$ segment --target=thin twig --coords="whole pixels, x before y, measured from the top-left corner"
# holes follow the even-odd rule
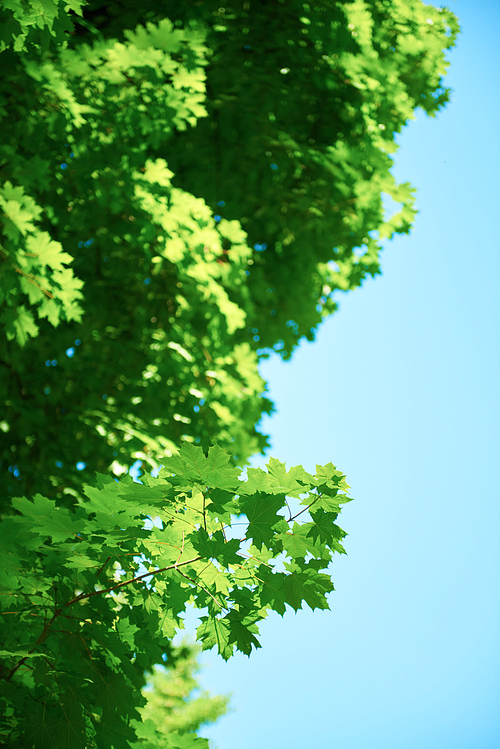
[[[96,574],[96,577],[98,577],[101,572],[102,572],[109,561],[110,561],[111,557],[108,557],[104,563],[98,570]]]
[[[198,587],[199,587],[210,596],[219,607],[224,610],[229,611],[230,609],[222,605],[205,587],[188,576],[179,570],[177,570],[180,574],[191,582]]]
[[[53,622],[62,611],[58,609],[48,623],[46,622],[42,631],[39,637],[31,649],[29,650],[28,655],[23,658],[12,668],[10,670],[6,676],[4,677],[6,681],[10,681],[17,670],[28,660],[29,656],[33,653],[37,646],[45,640],[48,633],[51,625]]]
[[[288,522],[290,522],[298,517],[305,512],[307,512],[318,500],[322,498],[321,494],[317,496],[317,498],[306,507],[295,515],[291,517],[290,518]]]
[[[29,282],[37,288],[44,294],[53,300],[54,295],[49,291],[40,286],[34,279],[32,275],[25,273],[22,269],[18,268],[14,268],[15,271],[23,276]]]
[[[184,549],[185,535],[183,530],[182,535],[182,544],[180,552],[178,557],[175,563],[174,567],[176,568],[183,553]]]

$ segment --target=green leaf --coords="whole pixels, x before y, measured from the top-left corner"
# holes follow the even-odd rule
[[[57,747],[61,736],[61,721],[65,719],[62,710],[49,709],[42,712],[34,711],[27,717],[23,721],[19,727],[20,732],[26,742],[26,746],[33,746],[39,749],[53,749],[53,747]]]
[[[29,518],[29,530],[43,536],[51,538],[55,542],[64,541],[68,538],[78,539],[81,528],[81,524],[73,519],[67,509],[57,507],[54,501],[37,494],[31,502],[25,498],[17,498],[12,500],[13,507],[23,514],[23,518],[15,519],[21,524],[26,524],[25,518]]]
[[[0,317],[0,321],[5,327],[5,333],[8,340],[16,339],[18,344],[22,347],[26,344],[30,337],[37,337],[39,329],[34,321],[32,313],[26,309],[23,304],[15,309],[11,308],[5,309]]]
[[[234,644],[229,642],[230,636],[230,627],[229,622],[225,619],[218,619],[215,617],[204,616],[200,618],[201,623],[197,629],[197,638],[202,644],[203,649],[208,650],[217,645],[218,653],[227,661],[232,654],[234,649]]]
[[[45,657],[43,653],[34,653],[27,651],[15,651],[0,650],[0,658],[11,658],[17,660],[28,658],[34,658]]]
[[[230,631],[229,642],[235,644],[238,650],[248,656],[252,653],[252,648],[258,649],[262,647],[255,636],[258,632],[258,628],[256,624],[252,623],[245,623],[245,620],[234,609],[227,618],[229,622]]]
[[[159,607],[159,626],[160,630],[164,636],[169,638],[173,638],[180,626],[178,621],[172,611],[167,608]]]
[[[38,311],[38,318],[47,318],[50,323],[55,327],[59,324],[61,315],[61,306],[53,299],[45,298]]]
[[[135,635],[139,630],[138,626],[130,622],[127,617],[121,617],[116,624],[116,630],[120,638],[129,648],[133,652],[136,650]]]
[[[237,539],[226,540],[222,531],[218,530],[210,536],[202,527],[195,533],[191,535],[192,544],[199,554],[206,559],[215,559],[227,568],[232,564],[240,564],[242,560],[241,556],[237,554],[240,548],[240,541]]]
[[[312,524],[308,524],[308,529],[307,533],[310,538],[328,544],[329,547],[342,554],[346,553],[341,543],[342,539],[347,535],[340,527],[335,524],[338,514],[337,512],[325,512],[322,508],[311,512]]]
[[[73,260],[72,256],[65,252],[59,242],[52,240],[48,232],[41,232],[34,236],[29,236],[26,241],[29,252],[36,254],[42,267],[48,266],[54,270],[65,270],[65,264],[71,263]]]
[[[271,478],[270,485],[273,492],[286,494],[291,497],[298,497],[308,489],[313,483],[313,477],[306,472],[301,466],[292,467],[287,473],[285,464],[271,457],[268,466],[268,471]]]
[[[230,584],[226,573],[220,570],[213,564],[204,565],[203,568],[198,574],[197,578],[201,583],[209,588],[215,589],[216,597],[220,592],[224,596],[228,594]]]
[[[218,519],[218,521],[230,524],[231,520],[231,515],[236,515],[240,514],[240,503],[235,497],[234,493],[226,490],[212,487],[207,494],[206,509],[210,516]]]
[[[284,577],[283,585],[286,602],[296,611],[302,607],[302,602],[307,603],[310,608],[314,610],[315,608],[325,609],[329,608],[325,595],[334,589],[329,576],[314,569],[310,563],[304,568],[299,567],[296,563],[285,564],[290,573]]]
[[[262,492],[267,492],[271,491],[271,480],[269,474],[260,468],[247,468],[247,479],[240,484],[238,491],[241,494],[256,494]]]
[[[185,733],[173,732],[162,738],[162,749],[189,749],[209,749],[209,743],[207,739],[201,738],[191,733]]]
[[[241,497],[241,508],[248,519],[248,525],[246,533],[246,537],[252,539],[253,543],[256,547],[260,548],[264,545],[269,546],[277,524],[283,522],[283,517],[277,514],[282,507],[281,501],[272,495],[259,493],[248,497]]]
[[[310,524],[299,525],[298,523],[294,522],[292,530],[277,534],[277,538],[281,540],[285,552],[293,559],[303,559],[309,554],[323,558],[329,558],[329,554],[325,552],[317,542],[315,536],[311,534]]]

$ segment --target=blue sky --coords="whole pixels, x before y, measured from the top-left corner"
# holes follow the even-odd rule
[[[450,4],[464,28],[451,59],[448,83],[454,90],[450,105],[433,120],[419,114],[401,136],[394,175],[417,186],[419,213],[413,233],[388,243],[383,254],[383,276],[340,298],[340,311],[323,325],[314,344],[303,344],[289,364],[273,359],[261,366],[278,412],[263,425],[273,438],[270,454],[290,465],[333,462],[346,473],[356,501],[344,508],[341,525],[348,531],[346,555],[332,565],[336,591],[331,598],[331,611],[271,616],[262,627],[262,649],[250,657],[236,656],[227,664],[212,653],[204,654],[203,686],[219,693],[232,692],[234,712],[203,732],[218,749],[330,749],[498,749],[500,745],[500,502],[498,458],[500,444],[499,237],[500,3],[459,0]]]

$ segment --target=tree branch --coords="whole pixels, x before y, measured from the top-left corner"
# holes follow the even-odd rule
[[[108,588],[100,590],[82,594],[63,604],[64,608],[77,602],[88,599],[95,596],[105,594],[111,591],[139,581],[147,577],[156,575],[163,572],[193,563],[202,559],[203,557],[199,556],[192,559],[179,563],[175,563],[166,567],[151,571],[127,580],[121,582]]]

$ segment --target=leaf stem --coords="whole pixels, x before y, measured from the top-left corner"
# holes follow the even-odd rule
[[[200,588],[211,597],[214,602],[223,610],[230,611],[230,609],[222,605],[205,587],[188,576],[179,570],[177,569],[180,575],[181,575],[187,579],[195,585]]]

